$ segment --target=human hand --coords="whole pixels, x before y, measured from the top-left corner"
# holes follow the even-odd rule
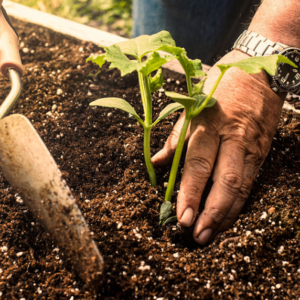
[[[214,107],[206,109],[192,120],[189,136],[186,158],[177,201],[177,216],[180,223],[184,226],[189,227],[194,223],[199,206],[202,194],[208,179],[212,174],[213,184],[205,204],[205,208],[196,222],[193,235],[197,242],[204,245],[212,241],[217,234],[231,227],[238,216],[250,192],[253,182],[256,177],[260,167],[267,156],[274,135],[279,121],[284,96],[278,96],[270,89],[268,77],[264,72],[254,75],[248,75],[235,67],[226,72],[213,96],[219,100]],[[151,159],[155,167],[162,167],[171,162],[175,151],[183,120],[182,115],[168,139],[163,149]],[[218,64],[232,62],[247,58],[247,54],[234,50],[221,59]],[[209,92],[220,72],[216,66],[209,71],[204,91]]]
[[[12,68],[18,71],[21,76],[23,73],[23,69],[20,57],[19,50],[19,45],[18,38],[14,30],[9,23],[5,10],[1,7],[2,1],[0,0],[0,29],[1,27],[0,36],[0,72],[6,77],[8,77],[7,69]]]

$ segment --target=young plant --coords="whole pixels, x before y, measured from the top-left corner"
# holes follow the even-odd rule
[[[156,121],[152,122],[152,98],[151,93],[155,92],[161,88],[165,82],[162,76],[161,66],[167,62],[176,58],[183,61],[184,65],[192,67],[194,73],[203,74],[200,60],[193,61],[188,59],[185,54],[185,50],[176,46],[174,41],[171,36],[166,30],[150,36],[145,35],[126,41],[118,43],[108,47],[104,47],[105,53],[89,57],[86,61],[91,61],[99,65],[100,69],[106,61],[111,63],[110,68],[118,68],[123,76],[137,70],[141,97],[145,118],[143,121],[133,107],[126,101],[122,99],[113,97],[103,98],[96,100],[89,104],[92,106],[101,106],[121,109],[135,117],[144,128],[144,157],[146,166],[152,186],[156,186],[156,176],[154,168],[151,162],[150,147],[150,139],[151,129],[159,122],[176,110],[183,108],[183,105],[179,102],[170,104],[161,111]],[[172,55],[161,57],[157,51],[166,51]],[[151,73],[157,71],[152,78]]]
[[[281,55],[270,55],[272,56],[260,57],[252,57],[234,63],[217,65],[221,72],[214,85],[208,95],[203,94],[203,90],[205,79],[200,82],[196,85],[192,86],[191,79],[191,67],[189,70],[190,72],[186,72],[186,78],[189,96],[185,96],[174,92],[165,92],[165,94],[176,102],[181,104],[185,109],[185,119],[181,131],[172,165],[167,188],[165,196],[165,200],[160,209],[160,224],[164,225],[170,222],[177,220],[176,216],[168,218],[171,213],[172,207],[171,200],[176,178],[179,163],[181,156],[187,130],[191,120],[196,116],[203,111],[203,109],[214,105],[218,101],[212,97],[220,81],[227,70],[232,67],[237,67],[249,74],[255,74],[261,72],[261,70],[265,70],[270,75],[274,76],[277,68],[277,64],[281,62],[289,64],[297,68],[295,64],[285,57]],[[186,71],[185,66],[184,69]]]

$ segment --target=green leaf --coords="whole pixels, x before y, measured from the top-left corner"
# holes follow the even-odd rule
[[[110,69],[113,68],[117,68],[121,71],[121,76],[123,76],[137,70],[138,66],[138,62],[135,60],[129,60],[121,51],[117,44],[105,48],[106,52],[106,61],[111,62]]]
[[[140,63],[140,59],[150,52],[155,51],[162,46],[175,46],[175,43],[170,34],[166,31],[162,31],[151,36],[145,35],[126,41],[118,43],[108,47],[104,47],[106,53],[101,56],[95,57],[91,57],[87,60],[91,60],[97,63],[101,67],[106,60],[111,63],[110,68],[118,68],[121,72],[121,77],[134,71],[139,70],[145,75],[147,75],[156,70],[167,62],[175,58],[175,55],[171,56],[162,57],[156,52],[152,53],[149,58]],[[134,56],[137,59],[130,60],[126,55]]]
[[[197,99],[193,98],[177,93],[173,92],[169,92],[167,91],[165,92],[166,96],[167,96],[171,98],[176,102],[180,103],[181,104],[186,108],[188,108],[194,104],[195,104],[196,100]]]
[[[196,84],[192,84],[193,95],[202,94],[203,94],[204,82],[205,84],[206,78],[205,78]]]
[[[102,98],[94,101],[89,104],[91,106],[99,106],[106,107],[117,108],[129,113],[135,117],[142,125],[144,124],[140,117],[138,115],[133,107],[126,101],[120,98],[109,97],[107,98]]]
[[[159,218],[161,224],[171,213],[172,207],[172,203],[170,201],[166,201],[161,205],[160,209],[160,213]]]
[[[143,35],[133,39],[115,44],[120,47],[122,53],[127,55],[131,55],[137,58],[141,58],[147,54],[153,51],[156,51],[163,45],[175,46],[175,42],[172,38],[170,33],[166,31],[161,31],[161,32],[148,36],[150,35]]]
[[[104,63],[105,63],[106,59],[106,54],[104,53],[105,54],[96,55],[98,54],[94,55],[93,55],[87,58],[86,61],[86,62],[91,61],[95,63],[101,68]]]
[[[153,52],[145,61],[139,64],[138,70],[141,71],[142,74],[146,76],[158,69],[167,62],[172,60],[177,57],[175,56],[169,56],[161,57],[158,52]]]
[[[172,103],[168,105],[160,112],[158,119],[150,126],[154,126],[159,122],[165,118],[172,113],[180,109],[182,109],[185,107],[182,104],[178,103]]]
[[[158,51],[164,51],[170,53],[172,55],[179,56],[183,53],[186,54],[186,53],[185,49],[180,47],[176,47],[175,45],[169,45],[163,44],[165,45],[161,45],[158,49],[155,50]]]
[[[206,74],[202,69],[202,65],[201,60],[198,59],[192,60],[188,58],[186,52],[184,48],[177,47],[175,46],[163,45],[157,50],[161,50],[177,56],[177,58],[184,70],[187,76],[192,77],[202,77],[206,76]]]
[[[203,70],[202,72],[202,64],[200,60],[198,59],[193,60],[189,59],[186,55],[186,52],[182,52],[178,57],[178,59],[184,70],[187,76],[192,77],[202,77],[206,76],[206,74]]]
[[[253,57],[242,60],[234,63],[217,65],[220,69],[223,74],[228,68],[233,67],[237,67],[241,69],[247,73],[254,74],[259,73],[262,71],[260,70],[265,70],[269,75],[274,76],[276,72],[277,68],[277,64],[281,62],[289,64],[294,67],[299,68],[294,63],[287,58],[281,55],[272,55],[268,56],[258,57]]]
[[[196,102],[192,107],[192,114],[202,105],[205,100],[207,96],[208,95],[202,94],[200,95],[198,95],[194,96],[196,100]],[[211,98],[206,105],[205,108],[208,108],[214,106],[216,104],[217,100],[216,98],[211,97]]]
[[[160,67],[153,78],[150,74],[149,76],[150,88],[151,93],[155,92],[159,89],[165,84],[165,80],[163,79],[162,70]]]
[[[165,225],[172,222],[177,222],[178,221],[177,216],[173,216],[171,217],[170,217],[163,222],[163,225]]]

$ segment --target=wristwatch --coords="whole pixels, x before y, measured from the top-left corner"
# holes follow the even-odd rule
[[[288,46],[281,43],[277,43],[273,42],[257,33],[253,32],[249,30],[245,30],[239,37],[233,45],[232,49],[238,49],[252,56],[263,56],[275,54],[280,54],[288,58],[298,66],[298,69],[295,68],[288,64],[283,63],[279,63],[277,69],[275,76],[271,76],[271,83],[270,85],[272,90],[277,93],[283,92],[287,92],[295,94],[300,94],[300,49],[298,48]]]

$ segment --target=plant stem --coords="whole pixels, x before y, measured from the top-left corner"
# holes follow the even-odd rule
[[[186,111],[185,119],[183,125],[178,142],[175,153],[171,169],[167,188],[165,196],[165,201],[171,201],[173,191],[175,183],[177,173],[180,160],[184,144],[184,142],[186,134],[191,118],[190,114]]]
[[[152,99],[150,89],[150,85],[148,76],[141,75],[143,76],[143,80],[145,89],[144,88],[146,104],[145,119],[145,124],[150,127],[152,123]]]
[[[186,74],[186,79],[188,91],[189,97],[192,97],[192,89],[191,80],[190,76]]]
[[[138,72],[139,86],[140,86],[141,96],[143,107],[143,109],[146,117],[147,104],[147,100],[146,100],[147,98],[145,94],[145,87],[143,78],[143,74],[140,72]]]
[[[151,127],[146,127],[145,125],[144,130],[144,156],[145,162],[149,176],[150,182],[153,187],[157,186],[156,185],[156,175],[155,170],[151,161],[150,145],[150,141]]]
[[[196,116],[200,113],[202,112],[202,111],[205,107],[211,98],[217,87],[224,74],[226,70],[223,72],[221,72],[215,83],[210,92],[207,96],[206,98],[199,108],[195,111],[191,113],[192,118]]]
[[[144,76],[141,72],[138,72],[139,83],[141,92],[141,96],[145,115],[144,130],[144,156],[146,167],[148,172],[151,185],[155,187],[156,185],[156,173],[151,161],[150,142],[151,133],[152,115],[152,101],[148,76]]]

